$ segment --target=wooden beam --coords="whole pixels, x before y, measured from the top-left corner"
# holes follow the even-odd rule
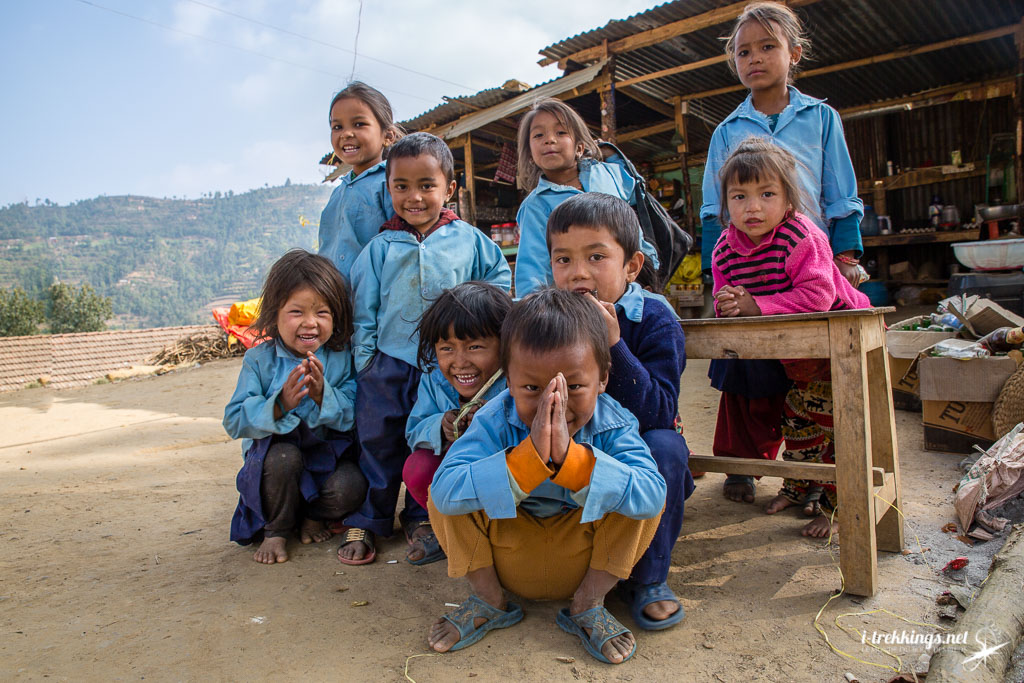
[[[859,115],[865,115],[875,111],[888,110],[901,105],[917,105],[921,107],[931,106],[959,100],[978,101],[1000,97],[1013,97],[1015,80],[1014,76],[992,81],[967,84],[960,83],[924,91],[908,96],[850,107],[838,110],[841,117],[848,118]]]
[[[620,81],[618,85],[623,86],[632,85],[664,77],[695,70],[718,64],[727,62],[729,58],[727,55],[723,54],[717,56],[650,73]]]
[[[991,40],[1013,34],[1017,29],[1017,25],[1013,24],[978,33],[925,45],[900,49],[882,54],[835,64],[810,70],[797,74],[798,79],[803,79],[815,76],[918,55],[953,47]],[[682,96],[684,101],[709,97],[736,91],[744,90],[745,86],[741,84],[690,94]]]
[[[473,144],[471,136],[467,136],[468,138],[465,144],[464,149],[465,185],[468,195],[468,209],[469,217],[462,219],[469,223],[475,225],[475,215],[476,211],[475,202],[476,197],[473,158]]]
[[[682,140],[677,149],[681,156],[680,161],[683,191],[684,191],[686,224],[691,235],[695,235],[696,222],[694,217],[692,191],[688,163],[689,146],[686,119],[686,115],[688,111],[688,103],[683,102],[680,98],[675,98],[674,106],[675,110],[674,122],[675,128]]]
[[[616,104],[614,78],[615,59],[611,57],[605,68],[608,74],[609,86],[607,90],[599,90],[601,122],[600,138],[614,144],[617,138]]]
[[[617,139],[618,143],[622,143],[647,137],[675,129],[676,126],[675,121],[669,121],[661,122],[647,127],[617,134]]]
[[[663,101],[646,94],[639,89],[622,85],[622,81],[615,84],[618,92],[625,95],[652,110],[668,118],[673,117],[674,113],[673,107]]]
[[[618,40],[607,43],[607,47],[600,45],[575,52],[560,59],[545,57],[538,62],[542,67],[557,62],[563,70],[569,61],[585,64],[599,59],[606,54],[619,54],[657,44],[678,36],[694,32],[733,20],[740,15],[745,7],[749,4],[749,0],[744,0],[648,30],[639,32]],[[811,5],[819,0],[786,0],[785,4],[793,7]]]

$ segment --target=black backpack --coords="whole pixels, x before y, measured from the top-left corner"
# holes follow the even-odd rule
[[[646,273],[642,271],[638,283],[649,286],[655,291],[660,292],[664,284],[675,272],[693,245],[693,237],[676,223],[657,199],[649,194],[646,181],[639,173],[627,156],[612,143],[600,141],[598,146],[612,151],[622,159],[622,165],[635,182],[636,211],[645,240],[655,247],[661,265],[656,271],[652,268]],[[648,270],[646,262],[644,271]]]

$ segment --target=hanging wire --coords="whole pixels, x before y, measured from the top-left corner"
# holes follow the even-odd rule
[[[353,48],[352,53],[353,53],[352,70],[349,77],[350,82],[354,79],[356,68],[356,64],[358,56],[358,42],[361,25],[361,17],[363,6],[363,1],[359,0],[359,6],[357,18],[357,23]]]

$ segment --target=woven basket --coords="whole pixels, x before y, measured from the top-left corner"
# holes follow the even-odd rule
[[[993,422],[996,438],[1000,438],[1007,433],[1020,422],[1024,422],[1024,364],[1020,364],[1017,369],[1006,381],[994,405],[993,414]]]

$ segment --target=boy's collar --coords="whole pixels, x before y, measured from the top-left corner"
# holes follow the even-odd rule
[[[391,230],[407,232],[416,237],[417,241],[421,242],[436,230],[441,227],[460,219],[457,214],[446,208],[442,208],[438,219],[431,228],[426,231],[426,233],[421,233],[410,225],[400,217],[397,213],[381,226],[380,232]]]
[[[622,309],[627,319],[633,322],[638,323],[642,321],[643,315],[644,299],[642,286],[635,282],[630,282],[622,296],[615,303],[615,307]]]

